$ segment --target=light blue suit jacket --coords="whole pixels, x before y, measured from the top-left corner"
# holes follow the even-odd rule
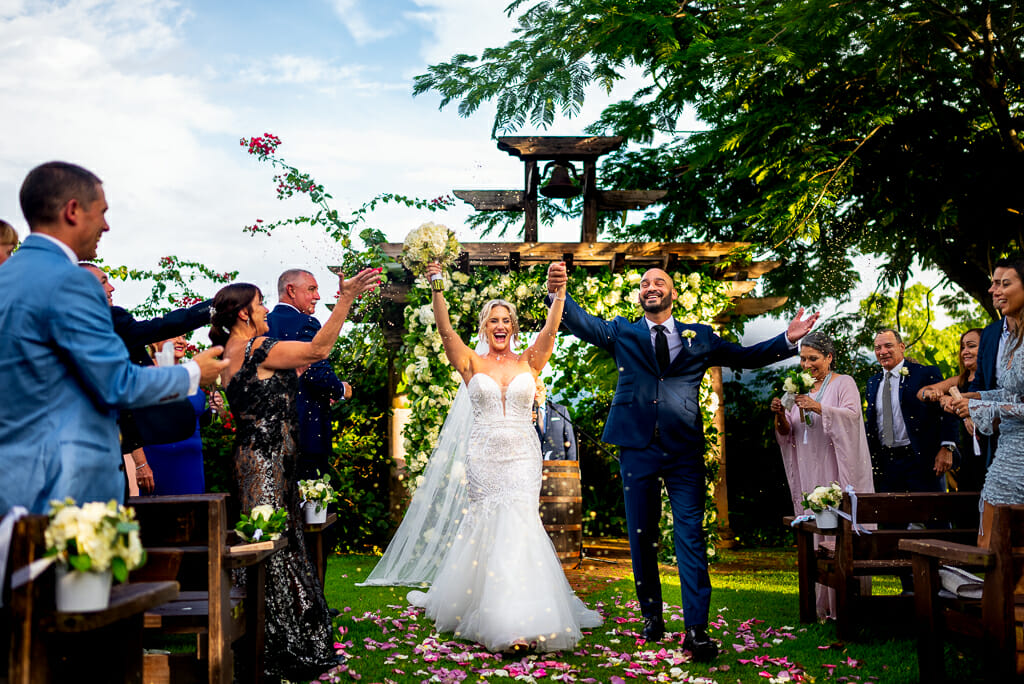
[[[71,262],[58,246],[38,235],[29,235],[14,256],[0,267],[0,383],[5,397],[0,403],[0,516],[16,504],[34,513],[46,513],[49,500],[71,496],[77,501],[123,499],[124,482],[116,409],[157,404],[187,395],[189,380],[186,368],[143,368],[130,363],[127,349],[113,329],[109,304],[95,276]]]

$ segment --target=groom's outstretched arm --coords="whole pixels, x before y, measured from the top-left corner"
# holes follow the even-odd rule
[[[613,350],[617,336],[617,327],[614,321],[605,321],[586,312],[574,301],[566,290],[566,299],[561,321],[571,333],[584,341],[609,351]],[[554,297],[554,292],[567,283],[567,274],[564,262],[555,262],[548,267],[548,294],[544,301],[549,307]]]

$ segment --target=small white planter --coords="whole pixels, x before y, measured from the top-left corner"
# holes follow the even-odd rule
[[[326,505],[315,502],[306,502],[303,506],[305,520],[306,524],[322,524],[326,522],[327,516],[327,510]]]
[[[819,529],[835,529],[838,525],[838,517],[835,512],[835,511],[830,508],[821,512],[815,513],[815,520],[816,524]]]
[[[112,582],[112,575],[110,570],[98,572],[80,572],[58,564],[56,571],[56,609],[60,612],[91,612],[105,610],[109,605],[110,594]]]

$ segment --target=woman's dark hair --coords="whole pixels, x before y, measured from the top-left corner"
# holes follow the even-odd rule
[[[215,295],[211,309],[211,328],[209,336],[214,345],[224,345],[229,337],[231,329],[237,320],[240,311],[247,311],[251,315],[252,311],[251,306],[253,300],[258,294],[262,299],[262,294],[257,286],[247,283],[233,283],[223,288]]]
[[[962,352],[964,345],[964,341],[967,335],[973,333],[978,335],[980,345],[980,339],[983,332],[982,328],[973,328],[966,331],[960,336],[959,343],[958,361],[960,372],[957,383],[958,387],[961,391],[965,391],[969,383],[970,371],[964,366],[962,358]]]
[[[800,341],[800,345],[812,348],[819,352],[825,356],[833,356],[829,367],[830,371],[834,365],[836,354],[834,345],[831,339],[825,333],[817,331],[811,331],[804,336]]]
[[[1015,318],[1016,327],[1010,333],[1010,339],[1013,343],[1012,349],[1005,352],[1008,355],[1012,355],[1021,345],[1024,340],[1024,307],[1017,314]],[[1005,267],[1014,270],[1020,282],[1024,285],[1024,258],[1019,255],[1007,259],[1008,263]]]

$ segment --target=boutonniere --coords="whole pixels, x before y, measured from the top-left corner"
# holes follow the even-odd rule
[[[696,336],[697,332],[691,329],[688,329],[681,332],[681,336],[687,340],[688,346],[692,346],[692,339]]]
[[[905,366],[900,368],[899,373],[900,377],[905,377],[909,376],[909,369]]]

